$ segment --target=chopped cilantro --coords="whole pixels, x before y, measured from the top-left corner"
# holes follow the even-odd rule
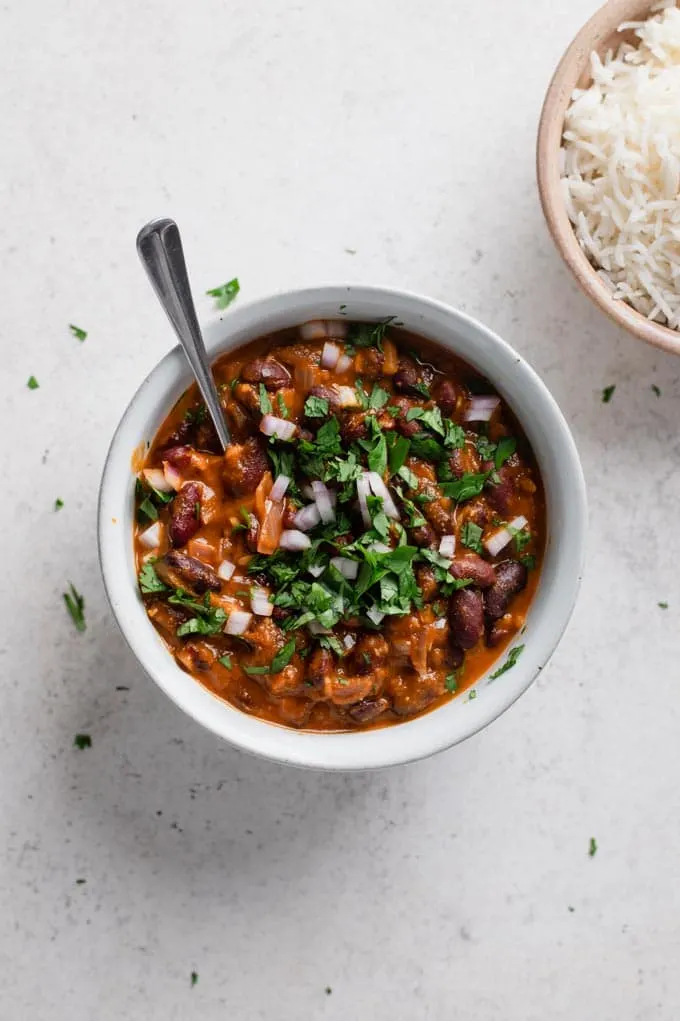
[[[269,395],[263,383],[259,383],[259,407],[263,415],[272,413],[273,409]]]
[[[482,554],[483,550],[481,542],[481,538],[483,533],[481,527],[471,521],[466,521],[461,530],[460,536],[460,540],[463,545],[477,553]]]
[[[430,399],[430,393],[429,389],[425,383],[421,381],[413,384],[413,388],[422,396],[426,399]]]
[[[82,885],[86,884],[87,880],[84,878],[77,878],[75,881],[77,886],[78,885]]]
[[[145,519],[150,522],[154,522],[158,520],[158,511],[150,496],[146,496],[142,501],[137,508],[137,520],[143,523]]]
[[[591,858],[595,856],[598,850],[598,845],[596,839],[593,837],[590,838],[588,854]]]
[[[328,416],[329,412],[329,403],[327,399],[315,396],[309,396],[306,401],[304,407],[304,414],[310,418],[323,418]]]
[[[168,600],[171,604],[180,606],[197,614],[183,623],[178,627],[176,633],[179,638],[191,634],[211,635],[220,633],[223,629],[227,618],[225,611],[220,607],[211,606],[209,592],[204,596],[203,601],[199,602],[193,597],[182,589],[176,589],[174,593]]]
[[[227,669],[230,670],[232,667],[232,662],[231,657],[228,653],[218,658],[218,662]]]
[[[330,986],[326,986],[328,987],[325,987],[325,994],[327,995],[331,995],[332,993],[332,989]],[[350,251],[348,250],[346,249],[346,251]]]
[[[92,740],[90,734],[77,733],[74,738],[74,747],[78,748],[79,750],[83,750],[92,747]]]
[[[411,489],[417,489],[419,481],[418,476],[409,468],[405,465],[403,465],[398,472],[399,477],[403,479],[407,486]]]
[[[603,403],[609,403],[611,400],[616,388],[616,385],[609,385],[602,390],[601,399]]]
[[[233,278],[232,280],[218,287],[208,290],[206,294],[216,299],[216,305],[219,310],[225,309],[234,301],[240,290],[239,282],[237,278]]]
[[[388,451],[388,462],[389,470],[392,475],[401,473],[403,467],[409,452],[410,447],[410,443],[407,438],[402,436],[395,431],[389,431],[386,436]]]
[[[247,674],[255,676],[258,675],[265,675],[270,673],[270,667],[266,665],[260,666],[244,666],[244,670]]]
[[[652,384],[651,387],[652,390],[657,397],[661,397],[661,393],[662,393],[660,389],[657,384]]]
[[[484,434],[480,434],[476,441],[476,446],[480,456],[483,461],[488,461],[493,459],[496,453],[497,445],[491,441]]]
[[[468,695],[468,701],[473,700],[477,698],[477,692],[475,689],[471,689]]]
[[[56,498],[54,504],[54,510],[56,511],[63,508],[64,504],[64,501],[60,498]]]
[[[160,579],[152,562],[147,562],[142,566],[139,576],[139,583],[142,594],[147,594],[159,592],[167,590],[167,586]]]
[[[658,602],[658,607],[662,609],[668,609],[669,605],[668,602],[663,601],[665,602]]]
[[[386,404],[390,397],[389,393],[377,384],[373,389],[369,397],[368,406],[370,410],[380,410]]]
[[[31,375],[28,380],[26,385],[30,390],[34,390],[39,388],[39,384],[35,376]]]
[[[201,517],[201,504],[199,500],[194,503],[194,515],[197,521],[200,521]]]
[[[536,565],[536,558],[533,554],[528,554],[520,557],[520,563],[528,570],[535,569]]]
[[[276,396],[278,410],[281,417],[285,419],[289,418],[289,411],[285,401],[281,392],[278,392]]]
[[[518,444],[515,439],[511,437],[504,437],[499,440],[495,454],[494,461],[496,470],[500,470],[502,466],[514,453]]]
[[[199,980],[199,976],[196,971],[192,971],[190,977],[190,982],[191,988],[195,987]]]
[[[511,649],[506,660],[494,673],[490,675],[490,680],[494,680],[515,666],[520,656],[524,649],[524,645],[518,645]]]
[[[446,676],[445,680],[445,684],[446,690],[452,693],[457,690],[457,683],[458,679],[457,672],[453,671]]]
[[[332,651],[339,657],[342,658],[345,654],[346,650],[341,641],[334,635],[322,635],[319,639],[319,643],[321,647]]]
[[[271,665],[271,673],[274,674],[281,672],[290,662],[295,652],[295,648],[296,644],[294,639],[290,639],[276,655],[273,659]]]
[[[85,603],[84,598],[75,588],[73,584],[69,581],[69,592],[63,593],[63,598],[68,611],[73,621],[75,628],[82,633],[86,630],[86,625],[84,611]]]
[[[453,481],[441,483],[441,489],[443,494],[457,502],[462,502],[476,496],[480,495],[489,477],[488,473],[471,473],[465,472],[460,479]]]
[[[75,338],[82,342],[86,339],[88,335],[86,331],[73,324],[69,324],[69,328],[71,332]]]

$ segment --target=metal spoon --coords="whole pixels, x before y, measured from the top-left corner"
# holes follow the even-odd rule
[[[157,296],[173,327],[190,365],[224,451],[232,441],[210,368],[192,297],[179,230],[176,223],[168,218],[160,218],[149,223],[140,230],[136,240],[137,251]]]

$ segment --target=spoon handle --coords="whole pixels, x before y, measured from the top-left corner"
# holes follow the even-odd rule
[[[188,278],[179,229],[174,221],[168,218],[160,218],[149,223],[141,229],[137,237],[137,251],[157,296],[169,319],[188,360],[224,451],[231,444],[231,438],[209,364],[195,309]]]

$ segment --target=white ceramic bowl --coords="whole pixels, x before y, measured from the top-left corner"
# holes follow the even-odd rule
[[[531,605],[524,632],[514,642],[526,646],[515,666],[493,682],[483,677],[475,686],[477,697],[471,701],[466,693],[433,711],[397,725],[363,732],[335,734],[300,732],[258,720],[222,701],[177,666],[147,617],[138,592],[133,559],[133,494],[132,453],[142,441],[151,440],[171,407],[192,380],[181,349],[175,348],[158,364],[135,394],[112,440],[101,483],[98,530],[101,565],[110,603],[122,632],[143,668],[181,709],[216,734],[244,750],[283,763],[330,770],[350,770],[383,767],[422,758],[460,742],[493,721],[525,691],[549,659],[570,618],[581,578],[587,518],[584,480],[576,448],[564,418],[542,381],[512,348],[481,324],[444,304],[407,292],[367,286],[326,286],[279,295],[236,307],[204,331],[208,350],[213,358],[261,335],[314,318],[337,317],[340,307],[350,320],[374,320],[393,314],[408,328],[456,352],[491,381],[516,414],[537,457],[546,492],[548,532],[546,553],[537,593]]]

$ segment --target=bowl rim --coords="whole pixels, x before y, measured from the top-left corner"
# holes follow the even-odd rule
[[[680,354],[680,332],[650,320],[622,300],[613,298],[578,243],[561,194],[559,156],[565,114],[573,91],[587,70],[591,52],[603,46],[615,35],[620,24],[632,18],[642,5],[640,0],[609,0],[581,28],[563,54],[552,77],[545,96],[539,121],[536,149],[536,172],[540,202],[548,228],[557,249],[582,291],[613,321],[641,340],[671,353]],[[645,0],[645,6],[651,9],[652,3]]]
[[[344,302],[375,310],[376,320],[395,311],[409,328],[438,340],[433,334],[446,329],[457,339],[438,339],[443,347],[464,352],[460,356],[483,371],[502,395],[506,390],[525,394],[522,410],[513,399],[508,402],[526,430],[538,462],[545,485],[548,469],[556,487],[555,511],[548,509],[548,528],[559,532],[559,543],[549,537],[539,590],[532,601],[526,629],[533,626],[522,656],[487,698],[488,674],[474,686],[484,696],[472,701],[463,694],[432,711],[394,726],[359,732],[331,734],[296,730],[253,718],[218,697],[177,666],[148,618],[139,597],[132,561],[131,523],[133,474],[130,457],[141,441],[152,436],[190,380],[189,369],[178,345],[160,360],[133,395],[115,431],[104,463],[98,505],[98,547],[104,584],[114,617],[138,663],[176,705],[199,723],[242,750],[280,763],[326,770],[361,770],[386,767],[424,758],[472,736],[503,713],[528,689],[553,653],[571,617],[582,575],[587,521],[585,482],[576,446],[565,419],[543,381],[515,350],[483,324],[446,304],[408,291],[371,285],[331,284],[279,293],[237,306],[204,329],[205,345],[212,359],[266,332],[273,319],[301,322],[300,315],[327,317]],[[147,437],[139,432],[141,422],[145,422]],[[352,318],[372,317],[365,310]],[[548,556],[553,567],[546,578]],[[541,595],[541,612],[534,606]]]

